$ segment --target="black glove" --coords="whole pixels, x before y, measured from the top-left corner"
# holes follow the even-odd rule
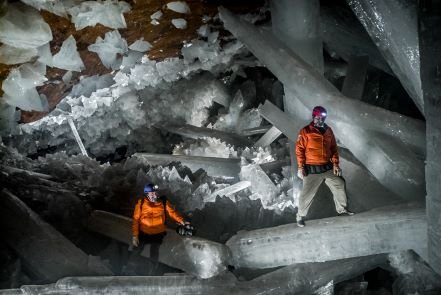
[[[195,232],[195,230],[193,226],[189,223],[184,223],[186,224],[179,224],[176,229],[176,231],[179,235],[184,236],[193,236]]]

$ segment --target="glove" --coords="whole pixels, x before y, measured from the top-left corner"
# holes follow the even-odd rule
[[[340,166],[334,165],[333,167],[333,171],[334,175],[338,176],[342,176],[342,170],[338,167]]]
[[[298,168],[297,175],[302,181],[304,177],[305,175],[306,177],[306,170],[305,172],[304,168]]]
[[[139,243],[139,241],[138,237],[134,236],[132,238],[132,244],[134,247],[138,247]]]

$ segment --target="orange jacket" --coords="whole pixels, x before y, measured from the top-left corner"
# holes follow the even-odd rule
[[[316,165],[325,165],[331,162],[335,165],[339,165],[339,157],[335,137],[332,130],[329,126],[325,125],[327,129],[324,134],[321,134],[319,130],[311,123],[300,130],[296,144],[296,154],[298,167],[302,169],[305,164]]]
[[[133,215],[132,231],[134,236],[139,237],[139,231],[148,234],[156,234],[161,233],[166,231],[165,220],[166,216],[165,215],[164,205],[162,201],[155,202],[151,202],[148,198],[144,197],[144,202],[141,198],[136,204]],[[166,210],[172,219],[179,223],[183,223],[184,219],[173,209],[169,201],[166,201]],[[142,209],[141,207],[142,202]]]

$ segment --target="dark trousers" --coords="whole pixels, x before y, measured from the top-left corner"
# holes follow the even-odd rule
[[[156,260],[158,260],[159,254],[159,248],[162,242],[164,237],[166,234],[166,232],[161,233],[152,235],[147,234],[140,232],[139,237],[139,247],[140,251],[143,249],[146,244],[150,244],[150,258]]]

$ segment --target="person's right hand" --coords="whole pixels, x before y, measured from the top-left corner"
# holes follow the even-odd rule
[[[134,236],[132,238],[132,243],[134,247],[138,247],[139,243],[139,241],[138,237]]]
[[[305,172],[304,168],[298,168],[297,175],[299,178],[303,180],[304,176],[306,176],[306,172]]]

